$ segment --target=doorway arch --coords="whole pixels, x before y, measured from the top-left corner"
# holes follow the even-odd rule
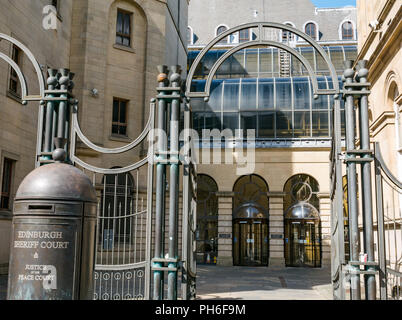
[[[218,191],[218,185],[212,177],[204,174],[197,174],[197,215],[196,244],[197,263],[206,264],[216,264],[216,262],[218,251],[218,198],[216,194]]]
[[[317,180],[310,176],[305,174],[299,174],[290,178],[286,183],[284,189],[284,199],[285,243],[285,262],[287,267],[321,267],[321,227],[319,211],[319,197],[318,199],[319,186]]]
[[[268,210],[269,206],[268,191],[268,185],[263,178],[254,174],[240,177],[236,182],[233,189],[234,194],[233,201],[233,264],[239,266],[267,266],[269,258],[269,239],[268,235],[269,225],[269,217]]]

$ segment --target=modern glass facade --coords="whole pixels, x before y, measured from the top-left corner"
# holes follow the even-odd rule
[[[331,111],[333,103],[333,96],[320,96],[316,101],[313,97],[311,78],[307,77],[291,77],[289,78],[250,78],[228,79],[217,79],[212,81],[210,98],[207,103],[202,99],[192,98],[191,103],[193,110],[193,125],[201,137],[203,129],[217,129],[221,130],[228,129],[234,130],[243,128],[243,136],[247,134],[246,129],[255,129],[256,137],[261,139],[268,138],[305,138],[324,137],[329,138],[331,134]],[[328,77],[318,77],[318,85],[320,89],[333,88],[332,78]],[[193,84],[195,91],[202,91],[205,86],[205,80],[194,80]]]
[[[202,130],[220,129],[219,130],[231,129],[235,136],[235,130],[242,129],[245,137],[248,129],[254,129],[257,139],[329,138],[332,134],[331,123],[333,100],[333,96],[321,96],[317,99],[313,98],[312,82],[307,71],[299,60],[284,52],[275,48],[253,48],[242,50],[234,54],[225,61],[217,71],[211,86],[211,94],[208,103],[202,99],[192,98],[191,103],[193,110],[193,127],[202,138]],[[299,47],[294,49],[307,59],[318,76],[318,89],[333,89],[333,83],[327,66],[323,58],[311,47]],[[210,50],[203,58],[195,73],[192,88],[192,92],[201,92],[205,90],[205,80],[216,60],[224,54],[227,50]],[[357,54],[357,46],[328,46],[323,48],[328,54],[339,76],[343,71],[343,60],[348,59],[354,59]],[[200,51],[190,51],[188,57],[190,67]],[[283,77],[284,67],[288,72],[291,76]],[[289,60],[283,59],[284,54],[288,56]],[[341,77],[336,80],[342,85]],[[342,121],[342,129],[344,132],[344,121]],[[341,106],[343,110],[343,100]]]

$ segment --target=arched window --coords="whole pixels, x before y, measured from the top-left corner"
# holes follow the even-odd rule
[[[264,266],[268,265],[269,248],[268,225],[268,186],[262,178],[256,175],[248,175],[238,179],[233,188],[234,193],[233,204],[233,265],[254,266],[259,265]]]
[[[216,193],[218,191],[218,187],[214,179],[207,175],[203,174],[199,174],[197,177],[197,229],[196,233],[197,251],[197,263],[216,264],[216,260],[218,251],[218,199]]]
[[[241,207],[245,204],[252,204],[260,207],[267,212],[268,210],[268,199],[267,195],[268,189],[267,183],[262,178],[257,175],[247,175],[249,176],[244,176],[238,179],[234,186],[233,193],[234,191],[234,199],[233,206],[234,210]]]
[[[101,215],[99,218],[99,234],[98,236],[99,242],[103,250],[111,250],[119,246],[131,244],[132,236],[134,233],[133,227],[134,203],[134,179],[130,173],[121,173],[123,174],[111,175],[104,175],[102,179],[102,186],[100,203]]]
[[[284,30],[282,30],[282,40],[283,42],[294,41],[295,39],[295,35],[292,33],[288,31]],[[287,22],[283,24],[293,27],[296,27],[292,24],[294,23]]]
[[[309,36],[315,40],[318,40],[317,34],[318,30],[316,29],[318,29],[315,23],[311,22],[310,22],[305,25],[305,33]]]
[[[400,110],[400,105],[398,101],[400,94],[398,87],[397,81],[392,81],[389,87],[387,101],[387,107],[394,112],[395,118],[395,123],[394,127],[395,131],[395,144],[397,169],[399,179],[402,180],[402,118]],[[395,78],[394,74],[391,78]],[[402,196],[400,196],[400,200],[402,200]],[[395,80],[397,79],[392,79]]]
[[[343,23],[341,28],[342,36],[342,40],[354,40],[354,27],[352,22],[348,21],[347,21]]]
[[[227,31],[228,28],[225,26],[222,25],[220,26],[216,29],[216,36],[218,36],[226,31]],[[221,39],[219,43],[222,44],[227,44],[228,42],[228,38],[226,37],[222,39]]]
[[[319,200],[318,196],[319,188],[318,182],[311,176],[303,174],[299,174],[290,178],[286,183],[284,189],[285,240],[285,260],[287,266],[296,266],[317,267],[321,267],[321,237],[319,209]]]

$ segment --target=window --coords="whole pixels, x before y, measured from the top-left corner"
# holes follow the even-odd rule
[[[9,88],[9,92],[17,96],[19,98],[21,94],[20,89],[20,85],[19,80],[17,74],[11,66],[10,69],[10,77]],[[21,64],[21,60],[22,52],[19,48],[14,45],[13,44],[12,51],[12,59],[16,64],[20,66]]]
[[[11,201],[10,202],[11,194],[12,179],[13,171],[13,167],[14,161],[10,159],[4,157],[2,183],[1,194],[0,209],[10,209]]]
[[[285,42],[290,41],[294,41],[295,37],[294,34],[286,30],[282,30],[282,41]],[[287,25],[291,27],[294,27],[294,25],[290,23],[285,23],[285,25]]]
[[[118,135],[122,135],[126,136],[127,134],[127,107],[128,101],[126,100],[121,99],[117,98],[114,98],[113,103],[113,109],[112,130],[112,134]]]
[[[311,22],[309,23],[307,23],[305,27],[305,33],[309,36],[315,40],[319,40],[317,38],[317,28],[315,24]]]
[[[241,43],[245,42],[250,41],[250,30],[248,29],[244,29],[246,30],[240,30],[239,33],[239,43]]]
[[[347,21],[342,24],[342,40],[353,40],[354,38],[354,30],[352,22],[348,21]]]
[[[62,16],[61,18],[60,11],[61,1],[56,0],[52,0],[51,3],[51,4],[56,10],[57,14],[57,18],[61,21],[62,21]]]
[[[227,31],[227,27],[225,26],[220,26],[217,28],[216,35],[217,36],[218,36],[226,31]],[[222,44],[227,44],[228,42],[227,36],[226,38],[221,39],[219,43]]]
[[[131,45],[131,18],[132,14],[131,13],[120,10],[118,10],[117,14],[116,35],[116,44],[125,46],[130,47]]]
[[[21,96],[21,91],[20,84],[17,73],[15,72],[13,68],[10,67],[10,78],[9,89],[8,87],[9,92],[19,97]],[[14,45],[13,46],[12,53],[11,57],[16,64],[20,66],[21,65],[21,61],[22,51]]]

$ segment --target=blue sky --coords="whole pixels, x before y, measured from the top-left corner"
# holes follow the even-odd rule
[[[312,0],[312,1],[316,7],[341,7],[345,6],[350,5],[356,6],[356,0]]]

